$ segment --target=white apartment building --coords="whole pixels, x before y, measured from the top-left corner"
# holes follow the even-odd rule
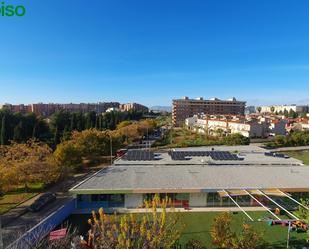
[[[271,135],[286,135],[285,125],[286,127],[286,121],[284,120],[257,119],[236,119],[238,118],[230,119],[224,119],[210,118],[200,117],[196,115],[185,120],[186,127],[191,130],[195,131],[202,134],[206,133],[211,135],[228,134],[234,134],[239,133],[246,137],[252,138],[261,137],[267,137]]]
[[[258,122],[252,121],[229,120],[213,119],[209,119],[199,118],[198,116],[194,116],[186,119],[185,123],[188,128],[196,131],[199,133],[207,133],[211,135],[216,135],[222,132],[225,134],[234,134],[239,133],[246,137],[263,137],[263,125],[259,124]]]
[[[279,113],[281,112],[283,113],[284,111],[288,111],[292,110],[297,113],[308,113],[308,106],[292,105],[275,105],[273,106],[261,106],[261,113],[273,113],[271,112],[277,113],[275,112]]]

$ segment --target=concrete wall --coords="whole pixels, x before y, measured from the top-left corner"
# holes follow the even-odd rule
[[[206,205],[206,193],[192,193],[190,194],[189,205],[191,207],[205,207]]]
[[[143,194],[125,194],[125,207],[128,208],[136,208],[142,205],[143,203]]]

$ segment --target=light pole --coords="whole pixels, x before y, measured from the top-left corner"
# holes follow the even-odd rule
[[[111,165],[113,164],[113,160],[112,157],[113,159],[112,146],[112,138],[111,134],[109,134],[110,140],[110,155]]]
[[[289,219],[288,230],[287,243],[287,249],[289,248],[290,234],[291,226],[291,222]]]

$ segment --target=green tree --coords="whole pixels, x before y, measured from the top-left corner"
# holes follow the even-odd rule
[[[249,138],[242,135],[242,134],[237,133],[235,134],[231,134],[227,136],[223,139],[224,143],[224,144],[229,145],[246,145],[250,144],[250,140]]]
[[[14,129],[14,133],[13,140],[17,142],[21,142],[25,140],[24,139],[23,134],[24,136],[23,124],[21,120],[15,127]]]
[[[73,131],[77,129],[77,113],[72,113],[71,118],[70,130]]]
[[[58,127],[56,127],[54,132],[54,136],[53,141],[56,146],[60,141],[60,137],[61,137]]]
[[[6,121],[6,116],[4,115],[2,119],[1,128],[0,141],[1,145],[5,145],[8,144],[8,125]]]

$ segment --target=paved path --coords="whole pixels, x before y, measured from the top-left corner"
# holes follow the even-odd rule
[[[33,227],[68,201],[72,199],[72,195],[67,191],[76,184],[81,181],[93,174],[97,169],[91,171],[87,173],[76,175],[62,182],[56,184],[46,191],[56,193],[57,197],[56,201],[53,202],[45,206],[41,211],[33,213],[27,211],[27,207],[33,203],[39,196],[35,196],[35,197],[23,203],[19,206],[13,209],[6,213],[1,216],[3,229],[2,228],[4,247],[5,248],[10,244],[20,237],[25,232]]]
[[[309,146],[297,146],[295,147],[285,147],[273,149],[270,149],[270,151],[274,152],[278,151],[276,152],[285,151],[298,151],[305,150],[309,150]]]

